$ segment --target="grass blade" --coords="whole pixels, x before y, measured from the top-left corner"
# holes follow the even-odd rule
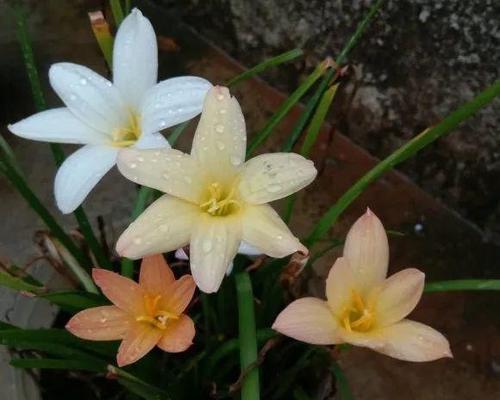
[[[322,216],[320,220],[305,240],[306,246],[311,246],[325,235],[333,225],[341,214],[370,184],[386,172],[390,170],[439,138],[450,132],[460,124],[480,109],[489,103],[500,94],[500,80],[499,80],[479,94],[472,100],[459,108],[433,127],[425,130],[380,162],[348,189],[326,213]]]
[[[14,290],[20,291],[24,291],[32,293],[38,293],[44,289],[42,284],[37,285],[26,280],[20,276],[16,276],[5,271],[0,270],[0,285]]]
[[[93,294],[93,293],[73,291],[69,292],[65,291],[63,292],[53,292],[39,295],[38,297],[44,298],[63,309],[70,312],[77,312],[88,308],[100,306],[108,304],[105,298],[100,295]]]
[[[235,276],[239,315],[239,332],[240,358],[241,370],[242,372],[256,363],[257,359],[257,343],[253,293],[251,281],[248,272],[239,272]],[[259,369],[256,367],[250,370],[244,379],[241,391],[241,400],[260,400],[259,375]]]
[[[270,119],[266,125],[253,139],[250,143],[247,149],[247,157],[251,156],[256,149],[263,143],[265,142],[272,132],[272,131],[284,118],[292,108],[325,72],[331,65],[331,60],[327,59],[319,65],[316,68],[293,93],[283,102],[275,113]]]
[[[303,50],[298,48],[288,51],[270,59],[268,59],[234,77],[225,83],[226,86],[231,87],[236,85],[241,82],[250,78],[268,69],[293,60],[303,55]]]
[[[477,291],[492,291],[500,290],[500,279],[465,279],[463,280],[454,280],[444,281],[430,282],[425,285],[424,291],[428,293],[432,292],[453,291],[466,291],[470,290]]]

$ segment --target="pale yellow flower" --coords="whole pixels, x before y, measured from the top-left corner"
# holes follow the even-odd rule
[[[414,268],[405,269],[386,279],[389,257],[389,250],[387,236],[382,223],[369,209],[365,215],[359,218],[348,233],[345,244],[343,257],[337,259],[330,272],[326,282],[326,301],[317,298],[307,297],[294,301],[281,312],[274,323],[273,328],[283,334],[304,342],[325,345],[345,343],[366,347],[398,359],[417,362],[429,361],[445,357],[452,357],[449,344],[445,337],[431,327],[405,318],[416,306],[423,292],[425,274]]]
[[[167,193],[150,206],[121,236],[117,244],[117,250],[120,255],[135,259],[150,254],[172,251],[190,243],[190,258],[193,277],[201,290],[208,293],[217,291],[242,241],[271,257],[283,257],[297,251],[308,251],[291,232],[275,211],[267,203],[287,196],[303,188],[315,178],[317,172],[312,162],[295,153],[277,153],[260,155],[245,162],[246,144],[246,132],[244,118],[237,100],[223,87],[214,87],[208,92],[193,142],[191,155],[173,149],[155,150],[125,149],[119,156],[118,167],[125,176],[134,181]]]

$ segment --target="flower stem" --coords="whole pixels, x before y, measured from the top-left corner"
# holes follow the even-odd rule
[[[240,358],[241,372],[245,370],[256,363],[258,354],[257,350],[256,327],[254,309],[254,302],[251,281],[248,272],[241,272],[235,275],[239,315],[239,332]],[[259,379],[259,369],[256,367],[250,370],[244,379],[242,387],[241,396],[242,400],[260,400]]]
[[[115,23],[115,24],[117,30],[119,26],[124,19],[124,15],[120,0],[110,0],[110,5],[113,16]]]
[[[476,290],[480,291],[493,290],[500,290],[500,279],[466,279],[462,280],[456,280],[442,281],[430,282],[425,285],[424,291],[428,293],[431,292],[454,291]]]

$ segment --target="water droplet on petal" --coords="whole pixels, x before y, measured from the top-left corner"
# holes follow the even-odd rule
[[[137,245],[141,244],[142,242],[142,238],[138,237],[136,237],[135,239],[134,237],[133,243]]]
[[[224,126],[221,124],[217,124],[215,127],[216,132],[221,133],[225,132],[224,131]]]
[[[219,111],[220,114],[226,114],[227,110],[223,108],[222,107]]]
[[[80,84],[82,85],[86,85],[87,83],[87,79],[83,78],[80,79]]]
[[[144,158],[140,156],[139,155],[136,159],[138,160],[136,161],[143,162],[144,160]]]
[[[281,240],[283,239],[283,236],[282,235],[278,235],[277,234],[276,239]]]
[[[224,95],[220,94],[217,95],[217,100],[221,101],[224,100]]]
[[[130,166],[129,167],[133,169],[137,167],[137,164],[133,163],[132,163],[128,165]]]
[[[240,164],[240,157],[236,155],[231,155],[230,157],[230,161],[233,166],[236,166]]]
[[[166,121],[165,120],[161,120],[159,123],[160,127],[165,127],[166,125]]]
[[[205,253],[209,253],[212,249],[213,245],[212,244],[212,240],[210,239],[205,239],[202,244],[202,248]]]
[[[170,178],[169,174],[165,173],[161,176],[163,176],[163,178],[168,180]]]
[[[222,151],[223,149],[224,151],[225,145],[223,142],[219,141],[217,141],[216,144],[218,149]]]
[[[75,101],[77,98],[75,94],[71,94],[70,96],[70,100],[73,101]]]

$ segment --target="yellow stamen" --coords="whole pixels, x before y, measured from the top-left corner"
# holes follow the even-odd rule
[[[161,295],[153,296],[146,294],[144,297],[144,303],[146,315],[140,315],[136,317],[136,322],[145,322],[150,324],[162,330],[166,329],[169,321],[179,319],[179,315],[173,313],[166,310],[157,310],[158,304],[162,296]]]
[[[374,308],[372,304],[367,303],[357,291],[353,290],[351,296],[350,303],[346,306],[341,314],[340,319],[341,324],[347,331],[352,332],[352,331],[363,332],[369,331],[374,326],[375,318]]]
[[[129,122],[128,126],[119,128],[112,132],[112,136],[113,138],[112,145],[116,147],[127,147],[137,142],[141,135],[140,124],[139,118],[134,112],[130,112],[129,118]]]
[[[231,190],[226,195],[220,183],[216,182],[211,184],[208,188],[208,200],[200,205],[201,209],[206,212],[213,216],[225,216],[238,210],[241,206],[239,202],[235,198],[235,185],[232,185]]]

